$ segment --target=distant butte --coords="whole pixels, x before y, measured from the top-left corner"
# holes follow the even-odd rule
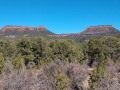
[[[81,34],[96,34],[109,33],[116,33],[120,31],[118,30],[111,25],[100,25],[98,26],[92,26],[88,27],[85,31],[81,32]]]

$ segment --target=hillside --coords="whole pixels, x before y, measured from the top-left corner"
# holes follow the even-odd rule
[[[70,34],[56,34],[50,31],[44,26],[35,27],[19,26],[4,26],[1,31],[0,34],[0,38],[7,39],[14,39],[22,37],[33,37],[40,36],[47,37],[51,39],[73,39],[78,41],[81,40],[85,40],[91,38],[97,37],[108,36],[120,36],[120,31],[118,30],[114,27],[110,25],[100,25],[98,26],[91,26],[84,30],[83,32]]]
[[[22,37],[24,36],[25,37],[37,36],[41,36],[54,35],[54,33],[50,31],[44,26],[34,27],[20,26],[5,26],[2,28],[2,32],[1,32],[3,37],[5,38],[9,38]]]
[[[94,34],[92,35],[99,34],[107,34],[105,35],[110,34],[116,34],[120,33],[120,31],[113,27],[114,26],[108,25],[102,25],[98,26],[91,26],[87,28],[87,29],[80,33],[83,34]]]
[[[86,29],[82,32],[74,34],[66,34],[65,36],[63,35],[62,34],[60,38],[63,38],[64,40],[64,38],[77,40],[77,41],[81,40],[79,41],[84,40],[86,40],[87,39],[100,37],[105,36],[120,36],[120,31],[114,27],[110,25],[101,25],[97,26],[91,26]]]

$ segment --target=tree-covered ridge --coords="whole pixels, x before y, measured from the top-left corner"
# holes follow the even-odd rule
[[[104,36],[104,37],[86,40],[83,42],[77,42],[73,40],[67,40],[61,39],[63,40],[52,40],[41,37],[31,38],[24,38],[20,39],[13,43],[12,41],[6,40],[0,40],[0,89],[3,90],[12,90],[16,89],[25,90],[40,90],[93,90],[119,90],[120,86],[120,39],[119,37],[109,36]]]

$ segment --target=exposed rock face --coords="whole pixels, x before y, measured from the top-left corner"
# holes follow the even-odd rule
[[[113,27],[114,26],[108,25],[100,25],[98,26],[91,26],[87,28],[87,29],[80,33],[68,34],[55,34],[47,29],[45,26],[34,27],[20,26],[5,26],[1,29],[3,30],[0,30],[0,38],[4,38],[8,37],[6,38],[23,37],[31,37],[32,35],[32,37],[36,36],[34,37],[39,36],[47,36],[51,38],[52,39],[69,39],[82,40],[86,40],[93,37],[110,36],[108,35],[118,36],[120,35],[120,31]]]
[[[110,25],[102,25],[98,26],[91,26],[86,29],[86,30],[81,33],[82,34],[99,34],[112,33],[119,33],[119,31],[117,29]]]
[[[2,32],[9,31],[17,31],[21,32],[28,31],[39,31],[39,30],[43,31],[47,31],[46,27],[44,26],[37,27],[33,27],[19,26],[5,26],[2,28]]]
[[[34,27],[20,26],[4,26],[2,29],[2,34],[3,32],[4,36],[9,36],[13,35],[18,36],[35,36],[44,35],[42,36],[50,35],[54,35],[54,33],[50,31],[44,26]]]

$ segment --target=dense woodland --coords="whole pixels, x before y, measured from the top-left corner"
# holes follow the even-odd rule
[[[42,37],[26,38],[22,38],[13,42],[14,41],[4,40],[0,40],[0,90],[119,90],[120,86],[120,39],[119,37],[109,36],[104,36],[104,37],[92,39],[87,39],[81,42],[77,41],[65,39],[58,40],[52,39],[47,39]]]

